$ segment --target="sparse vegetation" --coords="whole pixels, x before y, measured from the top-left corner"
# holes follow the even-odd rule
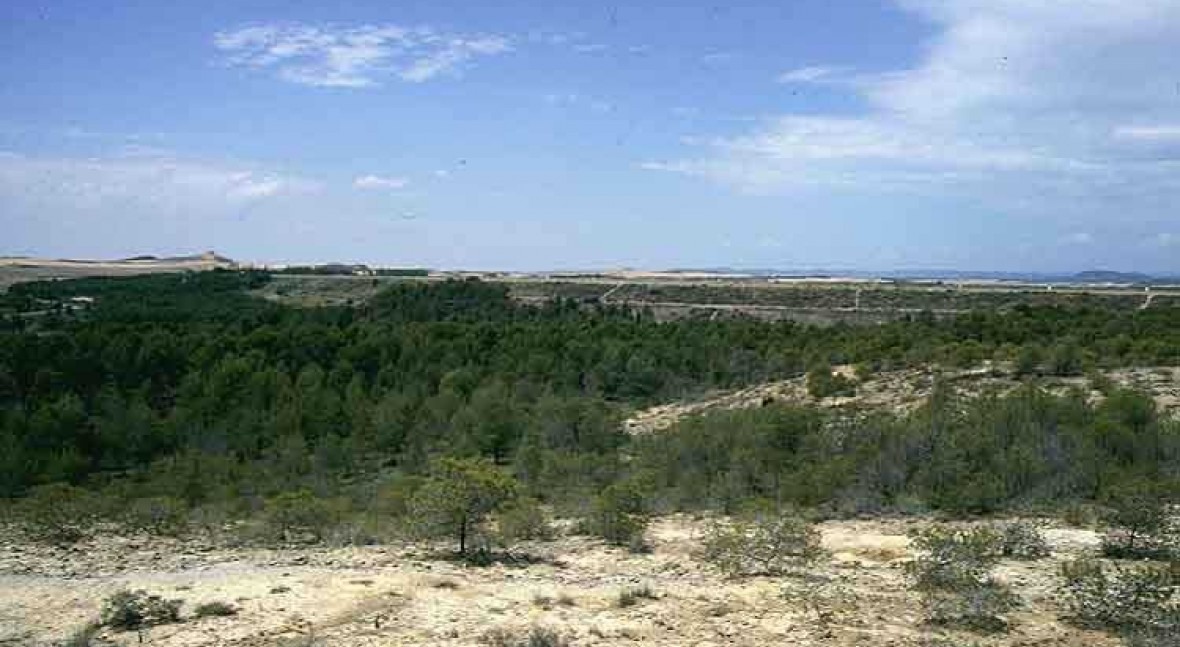
[[[483,636],[482,642],[490,647],[569,647],[571,643],[564,635],[553,629],[542,627],[534,627],[525,632],[500,628],[492,629]]]
[[[799,579],[784,587],[782,593],[786,600],[807,610],[814,619],[824,636],[830,636],[834,624],[854,611],[858,598],[857,594],[841,579],[815,575]]]
[[[626,588],[620,591],[616,599],[616,606],[621,609],[635,606],[645,600],[656,600],[658,597],[651,587],[646,584],[638,586]]]
[[[62,647],[96,647],[94,641],[98,633],[101,631],[102,625],[97,622],[89,622],[69,635],[66,640],[62,643]]]

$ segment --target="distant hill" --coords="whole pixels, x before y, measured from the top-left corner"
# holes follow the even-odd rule
[[[145,273],[166,272],[200,271],[216,269],[235,269],[239,265],[234,261],[211,251],[194,255],[162,258],[151,255],[140,255],[118,260],[69,259],[47,259],[27,257],[0,257],[0,293],[13,284],[29,281],[69,279],[96,276],[126,276]]]
[[[1154,282],[1156,278],[1146,274],[1131,272],[1124,272],[1100,270],[1091,270],[1074,274],[1071,278],[1071,281],[1085,283],[1098,283],[1141,284]]]

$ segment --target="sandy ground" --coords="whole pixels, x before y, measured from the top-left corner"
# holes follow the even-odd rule
[[[661,519],[648,531],[654,551],[638,556],[585,538],[569,537],[528,547],[547,561],[524,566],[464,567],[453,562],[433,560],[409,545],[350,548],[233,549],[150,538],[104,537],[67,549],[7,543],[0,547],[0,645],[53,645],[98,615],[103,599],[122,588],[140,589],[184,601],[182,623],[156,627],[142,633],[103,631],[99,638],[116,645],[205,646],[480,645],[495,628],[524,632],[537,625],[567,634],[573,645],[998,645],[1013,646],[1118,645],[1117,639],[1060,624],[1054,592],[1059,561],[1097,549],[1098,536],[1091,531],[1059,528],[1047,530],[1054,556],[1033,563],[1005,562],[997,571],[1024,598],[1025,607],[1008,618],[1014,628],[1007,634],[982,637],[923,626],[916,596],[906,592],[901,566],[909,556],[906,532],[917,520],[832,521],[822,525],[823,542],[832,556],[803,576],[728,580],[695,559],[704,522],[679,516]],[[195,605],[210,601],[229,601],[241,610],[235,617],[188,619]],[[615,604],[621,589],[647,584],[658,597],[625,609]],[[833,616],[825,627],[808,599]]]

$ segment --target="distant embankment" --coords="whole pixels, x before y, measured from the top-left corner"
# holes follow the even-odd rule
[[[221,268],[228,269],[237,267],[236,262],[211,252],[199,255],[161,258],[144,256],[127,259],[108,260],[45,259],[25,257],[0,257],[0,291],[5,291],[13,284],[31,281],[81,278],[99,276],[128,276],[147,273],[201,271]]]

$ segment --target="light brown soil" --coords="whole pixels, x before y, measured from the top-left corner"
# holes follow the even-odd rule
[[[501,565],[478,569],[430,559],[410,546],[348,548],[232,549],[157,539],[103,537],[66,550],[7,542],[0,550],[0,645],[47,645],[63,639],[99,614],[103,599],[122,588],[140,589],[183,601],[186,619],[198,602],[229,601],[241,610],[235,617],[192,619],[144,631],[143,644],[173,647],[295,645],[479,645],[494,628],[523,632],[536,625],[564,632],[575,645],[922,645],[939,636],[954,644],[1104,647],[1119,644],[1115,638],[1062,625],[1053,593],[1059,561],[1095,550],[1097,535],[1091,531],[1057,528],[1047,533],[1055,555],[1035,563],[1005,562],[997,573],[1023,597],[1026,607],[1010,616],[1011,632],[982,637],[923,626],[917,596],[907,592],[900,567],[910,555],[905,532],[921,520],[832,521],[822,524],[823,541],[832,556],[802,576],[727,580],[694,557],[705,522],[679,516],[660,519],[648,532],[654,551],[640,556],[584,538],[568,537],[528,548],[550,561],[517,567]],[[621,589],[648,584],[658,598],[620,609],[615,602]],[[139,633],[104,630],[99,637],[119,645],[140,645]],[[834,615],[825,627],[807,600]]]

